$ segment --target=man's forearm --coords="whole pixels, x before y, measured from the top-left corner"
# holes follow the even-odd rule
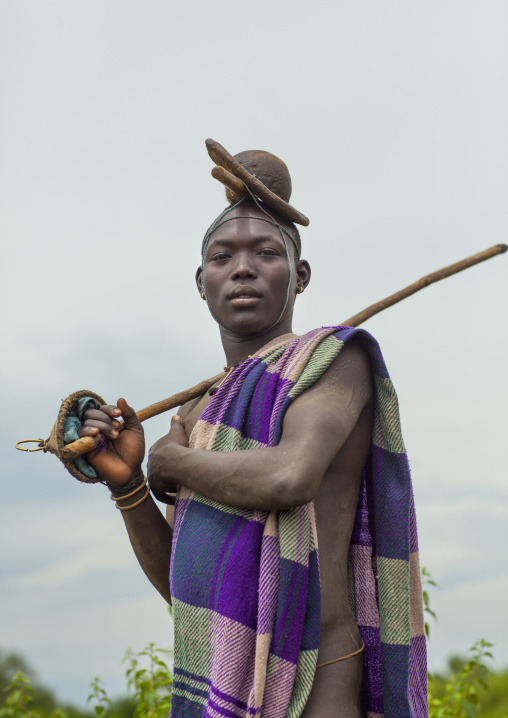
[[[372,396],[369,362],[360,348],[354,347],[348,351],[346,347],[318,381],[294,401],[285,414],[281,439],[277,446],[233,451],[218,451],[188,448],[186,432],[181,418],[174,417],[169,434],[159,440],[150,450],[148,466],[151,485],[156,497],[163,497],[165,492],[171,491],[179,484],[219,502],[240,508],[263,510],[282,510],[309,503],[317,494],[323,476],[331,462],[347,441]]]
[[[177,483],[219,502],[240,508],[263,510],[282,510],[306,503],[313,498],[313,482],[301,482],[302,471],[296,469],[294,460],[291,460],[281,446],[250,450],[241,450],[233,452],[220,452],[188,448],[172,445],[167,448],[167,461],[159,455],[156,471],[159,481],[166,479],[169,485]]]
[[[172,539],[172,531],[152,497],[148,496],[142,503],[130,510],[121,511],[133,549],[140,565],[148,578],[167,603],[171,603],[169,580],[169,573]],[[128,499],[119,499],[119,506],[125,508],[135,503],[142,497],[144,489]]]

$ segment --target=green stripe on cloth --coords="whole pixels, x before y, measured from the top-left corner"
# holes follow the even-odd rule
[[[394,453],[401,454],[405,451],[400,422],[398,400],[393,384],[390,378],[382,378],[375,375],[375,383],[377,395],[373,433],[373,444],[379,447]]]
[[[334,336],[328,336],[319,343],[312,355],[312,360],[309,361],[301,373],[294,387],[289,391],[288,396],[294,399],[311,386],[317,381],[339,353],[344,345],[342,341],[337,340]]]
[[[381,640],[385,643],[395,645],[410,645],[410,568],[409,561],[378,556],[377,563],[379,586],[381,629]]]
[[[293,691],[287,714],[287,718],[300,718],[311,690],[314,679],[318,650],[313,651],[305,651],[300,654],[297,666],[297,674],[299,678]]]
[[[255,449],[264,447],[266,445],[251,438],[243,437],[239,431],[221,423],[218,426],[214,444],[214,450],[227,452],[230,451]]]
[[[173,612],[174,620],[186,631],[192,631],[192,641],[189,645],[193,646],[191,655],[187,655],[186,649],[187,641],[182,640],[179,668],[201,676],[208,676],[210,669],[210,609],[191,606],[173,597]]]

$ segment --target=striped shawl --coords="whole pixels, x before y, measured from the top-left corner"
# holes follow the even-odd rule
[[[175,658],[171,718],[298,718],[302,713],[312,686],[317,661],[320,623],[320,588],[317,537],[313,503],[287,510],[272,512],[236,509],[181,487],[176,502],[170,579],[175,623]],[[221,452],[278,445],[286,410],[303,391],[313,385],[351,337],[358,337],[369,356],[375,380],[375,415],[371,450],[364,472],[349,553],[350,602],[363,640],[368,718],[423,718],[427,716],[426,653],[415,515],[409,468],[401,434],[397,398],[376,341],[366,331],[343,326],[317,329],[301,337],[281,336],[237,367],[219,389],[194,428],[189,446]]]

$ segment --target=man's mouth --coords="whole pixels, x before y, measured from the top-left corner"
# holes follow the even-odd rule
[[[254,306],[259,300],[259,296],[249,295],[238,295],[231,298],[231,303],[235,306],[242,306],[247,307]]]
[[[228,298],[234,306],[238,306],[249,307],[254,305],[257,303],[261,296],[258,291],[251,287],[246,286],[244,287],[238,287],[231,292],[228,296]]]

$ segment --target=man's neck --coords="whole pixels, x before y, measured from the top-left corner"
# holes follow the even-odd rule
[[[227,366],[236,366],[248,357],[256,352],[271,341],[282,335],[292,333],[292,315],[282,321],[274,327],[255,335],[243,335],[233,334],[221,329],[221,339],[225,353]]]

